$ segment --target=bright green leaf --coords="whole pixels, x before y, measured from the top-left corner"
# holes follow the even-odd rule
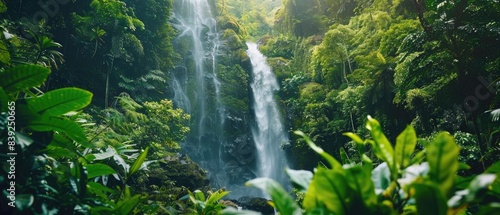
[[[55,116],[59,116],[69,112],[79,110],[89,105],[92,100],[92,93],[88,91],[82,89],[76,88],[63,88],[55,90],[46,93],[39,97],[26,100],[29,106],[33,112],[40,114],[46,112],[50,115]]]
[[[146,158],[148,152],[148,148],[150,147],[146,147],[146,148],[139,156],[135,161],[131,167],[130,168],[129,173],[129,177],[139,170],[144,162]]]
[[[304,208],[307,211],[311,211],[316,208],[325,207],[334,214],[348,214],[350,206],[349,202],[352,200],[351,196],[353,193],[348,191],[349,184],[342,171],[335,169],[330,170],[320,167],[319,167],[316,172],[305,196],[303,203]]]
[[[393,169],[394,165],[394,152],[393,148],[391,144],[387,138],[383,133],[382,129],[379,122],[369,116],[368,117],[368,121],[366,127],[369,130],[374,141],[369,142],[373,145],[376,156],[387,163],[391,169],[391,174],[395,174],[396,169]]]
[[[417,138],[416,133],[413,127],[411,126],[407,126],[405,130],[401,133],[398,136],[396,140],[395,153],[395,161],[396,163],[399,167],[399,169],[405,169],[410,163],[411,156],[414,150],[417,143]]]

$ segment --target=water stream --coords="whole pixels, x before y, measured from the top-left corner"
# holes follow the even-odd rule
[[[280,145],[288,141],[286,133],[283,128],[277,104],[272,97],[278,86],[276,79],[266,62],[266,58],[257,50],[256,43],[247,43],[249,49],[247,53],[251,60],[253,68],[253,83],[249,86],[229,86],[233,87],[251,87],[255,103],[253,107],[255,119],[252,119],[250,110],[241,114],[231,111],[221,103],[221,89],[226,85],[217,78],[218,58],[228,57],[221,54],[225,48],[219,36],[215,17],[207,0],[175,0],[173,17],[171,21],[174,27],[179,31],[179,35],[173,42],[183,60],[172,73],[169,84],[175,106],[181,108],[187,113],[191,115],[190,132],[182,146],[182,153],[186,153],[203,168],[208,171],[208,176],[214,188],[224,187],[231,192],[231,198],[238,198],[242,196],[264,196],[256,190],[244,186],[244,181],[257,177],[269,177],[284,183],[285,157]]]
[[[266,58],[258,49],[257,44],[248,42],[247,44],[248,48],[247,54],[251,60],[253,69],[253,81],[251,85],[253,93],[254,101],[253,105],[256,119],[256,124],[252,130],[253,137],[258,153],[258,164],[257,166],[259,177],[266,177],[274,179],[283,184],[286,180],[284,169],[286,165],[285,153],[280,146],[288,143],[288,137],[281,121],[281,115],[278,108],[278,105],[274,98],[274,94],[279,88],[277,81],[270,67],[267,63]]]

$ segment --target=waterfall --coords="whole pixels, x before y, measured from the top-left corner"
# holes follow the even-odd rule
[[[267,177],[276,180],[282,184],[285,184],[286,178],[284,171],[286,165],[286,161],[284,151],[280,146],[288,143],[288,139],[286,131],[284,130],[277,104],[273,96],[275,91],[279,90],[279,86],[275,77],[266,61],[266,57],[258,51],[257,44],[248,42],[248,49],[247,53],[251,61],[253,69],[253,80],[251,87],[253,92],[255,117],[256,124],[252,130],[253,137],[258,153],[258,162],[257,166],[259,177]]]
[[[173,103],[191,116],[190,132],[183,146],[184,153],[188,154],[205,169],[209,172],[209,179],[223,185],[225,177],[221,155],[221,150],[223,139],[222,129],[225,117],[224,107],[220,101],[220,82],[217,76],[217,60],[220,44],[215,17],[213,16],[208,0],[175,0],[173,17],[171,21],[173,26],[179,31],[179,35],[174,41],[174,46],[180,46],[183,51],[190,50],[185,53],[180,53],[183,60],[182,65],[178,65],[176,69],[172,74],[169,85],[173,93]]]
[[[224,45],[228,42],[220,40],[225,37],[219,35],[215,18],[208,0],[175,0],[171,23],[178,30],[179,34],[173,41],[174,48],[180,55],[182,60],[171,74],[169,82],[169,90],[175,106],[182,109],[191,116],[190,131],[182,145],[182,152],[187,154],[204,169],[208,172],[207,176],[214,188],[224,187],[231,192],[230,198],[238,198],[244,196],[263,196],[258,190],[245,187],[244,182],[259,176],[274,178],[282,183],[284,179],[285,158],[279,145],[288,141],[286,134],[283,130],[277,106],[273,99],[273,92],[279,88],[276,81],[265,61],[264,57],[257,50],[254,44],[248,44],[255,77],[253,85],[249,86],[248,79],[241,78],[244,84],[235,83],[228,79],[228,73],[239,71],[241,76],[248,75],[239,64],[227,63],[229,48]],[[256,112],[252,115],[250,105],[245,109],[235,109],[234,104],[234,89],[244,89],[244,92],[250,91],[251,87],[253,91],[255,100],[254,108]],[[237,101],[244,101],[239,94]],[[226,63],[222,66],[218,58]],[[255,127],[252,117],[256,116]],[[250,67],[248,60],[246,66]]]

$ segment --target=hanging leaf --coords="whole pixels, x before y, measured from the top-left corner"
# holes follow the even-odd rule
[[[365,153],[365,144],[363,140],[356,134],[351,132],[345,132],[347,133],[343,133],[343,135],[348,136],[353,141],[354,141],[357,147],[357,150],[360,157]]]
[[[82,129],[79,125],[72,121],[65,119],[54,117],[43,117],[32,121],[27,125],[35,131],[56,131],[64,133],[70,138],[85,147],[91,147],[91,145],[88,141]]]
[[[258,188],[270,195],[272,200],[274,201],[274,205],[280,214],[295,215],[301,215],[302,213],[300,208],[293,199],[283,187],[277,182],[271,179],[267,178],[258,178],[247,182],[246,185],[249,186],[253,186]]]
[[[342,166],[336,159],[326,152],[321,148],[316,145],[301,131],[295,131],[294,133],[297,135],[301,136],[304,140],[309,146],[312,149],[326,160],[330,164],[333,169],[342,169]]]
[[[0,85],[4,90],[8,94],[20,92],[20,91],[29,89],[33,87],[37,87],[43,84],[47,78],[50,73],[50,70],[44,67],[36,65],[19,65],[4,72],[0,72]]]
[[[76,88],[63,88],[55,90],[46,93],[39,97],[27,100],[28,105],[34,113],[42,114],[45,112],[53,116],[59,116],[67,113],[73,111],[79,110],[89,105],[92,100],[92,93],[88,91],[82,89]]]
[[[395,161],[396,163],[399,167],[399,169],[405,169],[410,163],[411,156],[414,150],[417,143],[417,138],[416,133],[413,127],[411,126],[407,126],[405,130],[401,133],[398,136],[396,140],[395,153]]]

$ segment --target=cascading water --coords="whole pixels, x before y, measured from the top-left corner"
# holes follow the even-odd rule
[[[257,165],[259,177],[266,177],[274,179],[285,185],[286,177],[284,171],[286,164],[285,154],[280,145],[288,143],[288,137],[286,131],[284,130],[277,104],[273,96],[275,91],[279,89],[277,81],[266,61],[266,57],[258,50],[257,45],[258,44],[247,42],[248,49],[247,53],[251,61],[253,69],[253,81],[251,87],[253,92],[255,117],[256,125],[252,130],[253,137],[258,153],[258,163]]]
[[[170,85],[174,93],[173,100],[175,105],[191,115],[191,131],[184,146],[184,150],[205,169],[209,171],[209,178],[221,184],[224,184],[224,172],[222,168],[222,161],[219,149],[223,140],[222,129],[224,122],[224,108],[220,102],[220,83],[217,77],[217,57],[220,44],[219,37],[216,26],[216,21],[211,12],[210,6],[207,0],[176,0],[174,3],[174,9],[172,24],[180,33],[174,42],[179,46],[187,46],[189,52],[185,53],[181,53],[184,60],[183,65],[179,65],[171,78]],[[186,51],[186,47],[182,48]]]
[[[271,177],[283,183],[285,162],[283,151],[279,147],[281,143],[288,141],[281,124],[278,110],[272,96],[273,92],[278,89],[276,81],[267,65],[263,56],[257,50],[254,44],[247,44],[251,47],[248,53],[252,61],[255,75],[252,87],[256,103],[254,107],[256,120],[256,125],[252,127],[250,104],[232,103],[236,97],[240,96],[238,101],[249,101],[241,98],[241,93],[250,90],[248,79],[242,76],[249,75],[243,71],[238,76],[244,85],[242,86],[227,78],[244,68],[250,69],[250,62],[246,61],[244,65],[228,64],[227,54],[229,49],[219,38],[216,21],[212,13],[208,0],[175,0],[172,24],[179,31],[179,35],[174,41],[174,46],[183,59],[173,72],[169,83],[175,105],[191,115],[190,132],[182,145],[183,153],[186,153],[203,168],[208,171],[208,176],[214,188],[224,187],[231,191],[230,198],[236,198],[244,196],[263,196],[255,189],[251,189],[244,186],[245,181],[258,177]],[[217,62],[218,58],[225,59],[226,64],[222,65]],[[261,161],[256,161],[257,150]],[[240,109],[235,109],[235,104],[239,107],[248,107]],[[234,90],[245,86],[244,90]],[[238,91],[239,95],[233,95],[234,91]],[[222,79],[217,78],[220,72]],[[224,106],[223,101],[229,106]],[[222,100],[221,95],[225,96]]]

